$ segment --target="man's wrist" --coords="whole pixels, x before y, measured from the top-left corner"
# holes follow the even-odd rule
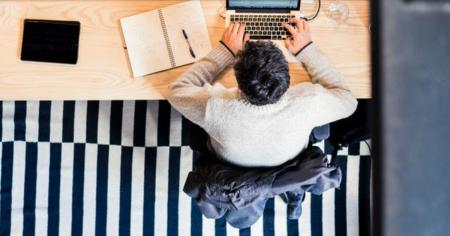
[[[219,42],[234,56],[232,57],[236,57],[236,54],[224,43],[221,39]]]
[[[296,56],[296,57],[302,52],[309,46],[314,43],[312,42],[314,41],[311,41],[304,46],[298,51],[295,53],[294,52],[294,56]]]
[[[221,67],[226,67],[233,63],[235,60],[235,56],[234,58],[232,54],[223,44],[219,44],[218,47],[217,47],[210,52],[207,57],[208,57],[218,64]]]

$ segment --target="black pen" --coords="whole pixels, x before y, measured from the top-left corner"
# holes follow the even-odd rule
[[[193,58],[196,58],[195,52],[194,51],[189,40],[189,38],[187,33],[183,28],[182,31],[183,35],[186,40],[187,44],[188,44],[190,53]]]

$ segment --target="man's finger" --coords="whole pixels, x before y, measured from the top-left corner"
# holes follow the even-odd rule
[[[234,22],[231,22],[227,29],[226,28],[225,32],[230,33],[232,30],[234,26]]]
[[[285,46],[289,51],[291,48],[291,40],[290,39],[286,39],[284,40]]]
[[[240,23],[235,23],[233,26],[232,33],[233,35],[237,34],[240,27]]]
[[[304,23],[304,27],[305,31],[309,32],[310,31],[310,27],[309,23],[305,21]]]
[[[302,20],[301,22],[296,24],[297,31],[300,32],[305,30],[304,22]]]
[[[298,37],[297,34],[298,33],[292,26],[288,24],[284,24],[283,26],[291,33],[294,38],[297,38]]]
[[[246,25],[244,24],[240,24],[240,26],[238,30],[238,39],[243,39],[244,37]]]
[[[290,19],[290,22],[295,23],[297,31],[300,32],[303,30],[306,30],[305,25],[306,24],[307,24],[305,20],[301,18],[297,18],[295,17]]]
[[[301,19],[296,17],[293,17],[289,19],[289,22],[296,23],[296,24],[301,22],[302,20]]]
[[[302,19],[298,19],[302,22],[303,27],[303,31],[304,29],[306,32],[308,23],[305,19],[301,18]]]
[[[244,44],[246,44],[250,39],[250,34],[246,32],[244,38]]]

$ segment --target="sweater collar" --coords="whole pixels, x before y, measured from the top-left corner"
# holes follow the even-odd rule
[[[276,110],[282,107],[284,107],[288,100],[288,93],[285,93],[280,99],[280,100],[273,104],[263,105],[260,106],[256,105],[250,103],[243,92],[238,89],[237,90],[237,97],[239,102],[243,104],[249,109],[253,110],[266,111],[271,111]]]

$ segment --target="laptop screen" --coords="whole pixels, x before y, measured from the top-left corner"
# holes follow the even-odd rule
[[[295,10],[299,9],[299,6],[300,0],[228,0],[227,3],[228,9],[278,9]]]

